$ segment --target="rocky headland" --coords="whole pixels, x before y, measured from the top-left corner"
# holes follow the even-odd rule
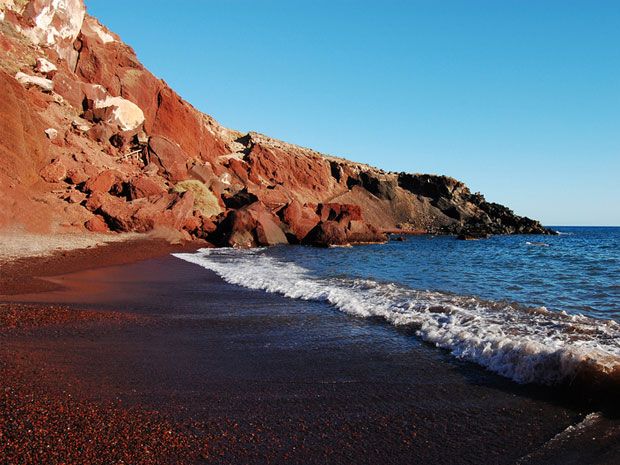
[[[87,12],[83,0],[0,0],[0,229],[15,228],[35,233],[126,232],[164,231],[178,239],[203,239],[217,246],[244,247],[281,244],[341,245],[384,241],[387,232],[422,232],[459,235],[464,238],[484,237],[489,234],[553,233],[536,221],[516,215],[506,207],[486,201],[482,194],[472,193],[463,183],[446,176],[389,172],[276,140],[258,133],[243,133],[225,128],[210,116],[200,112],[142,66],[133,50]]]

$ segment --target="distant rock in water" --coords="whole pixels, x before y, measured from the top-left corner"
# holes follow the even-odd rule
[[[0,1],[0,85],[4,91],[0,104],[0,228],[17,225],[32,231],[146,231],[161,227],[177,229],[187,238],[200,238],[226,247],[299,243],[325,246],[386,241],[385,232],[412,231],[478,237],[494,234],[552,234],[537,221],[517,216],[506,207],[486,201],[481,194],[472,194],[464,184],[450,177],[423,174],[393,173],[310,150],[252,132],[243,133],[223,127],[209,115],[201,113],[143,67],[132,49],[86,12],[83,1],[35,0],[15,2]]]

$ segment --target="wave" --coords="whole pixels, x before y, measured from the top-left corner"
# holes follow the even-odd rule
[[[229,249],[203,249],[195,253],[173,254],[179,258],[213,271],[229,283],[253,289],[280,294],[289,298],[325,302],[348,314],[363,318],[380,317],[393,325],[413,327],[420,338],[448,351],[456,357],[480,364],[489,370],[520,383],[533,383],[553,385],[578,381],[605,383],[612,378],[616,384],[620,378],[620,326],[617,322],[547,310],[543,307],[534,308],[437,292],[416,290],[392,283],[384,283],[368,279],[323,278],[296,264],[267,256],[264,249],[239,250]]]
[[[526,241],[525,245],[535,246],[550,247],[550,244],[542,242],[534,242]]]

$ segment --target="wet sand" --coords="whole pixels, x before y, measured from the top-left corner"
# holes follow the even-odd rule
[[[1,452],[8,458],[25,450],[48,463],[78,463],[89,457],[91,463],[109,463],[123,459],[129,463],[383,463],[467,464],[549,463],[562,456],[546,443],[572,425],[579,424],[590,411],[560,398],[555,390],[519,386],[468,363],[457,362],[446,354],[417,340],[415,336],[379,322],[352,318],[322,304],[295,301],[226,284],[206,270],[168,256],[120,266],[92,269],[54,278],[51,292],[11,297],[15,300],[68,305],[67,309],[86,309],[114,316],[109,319],[80,318],[80,324],[48,324],[3,330],[0,358],[9,389],[2,407],[2,434],[20,446],[18,450]],[[578,449],[577,463],[614,463],[618,456],[618,430],[615,435]],[[90,424],[67,442],[63,430],[69,425],[78,428]],[[43,425],[44,434],[27,433],[34,419]],[[15,404],[31,406],[18,409]]]

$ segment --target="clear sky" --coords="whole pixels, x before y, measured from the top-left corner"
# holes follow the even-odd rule
[[[547,225],[620,225],[620,1],[616,0],[430,0],[426,1],[300,0],[148,0],[86,0],[88,10],[132,46],[145,65],[194,105],[227,126],[244,131],[253,130],[297,144],[389,170],[446,174],[460,179],[492,201],[506,204],[518,213],[542,220]]]

